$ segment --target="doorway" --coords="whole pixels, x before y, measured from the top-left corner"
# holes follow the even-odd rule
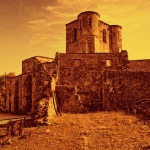
[[[24,85],[25,89],[24,88],[25,94],[25,104],[26,104],[25,108],[24,112],[25,110],[25,113],[31,112],[32,106],[32,76],[30,75],[29,74],[26,78],[25,83],[24,81]]]

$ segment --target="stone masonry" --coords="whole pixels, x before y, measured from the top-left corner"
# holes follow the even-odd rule
[[[122,31],[121,33],[122,27],[118,25],[110,25],[104,22],[99,20],[100,19],[100,15],[98,13],[90,11],[86,11],[88,12],[83,12],[78,15],[78,19],[66,24],[66,53],[89,53],[116,52],[121,52],[122,48]]]
[[[87,11],[79,14],[76,20],[66,24],[66,53],[58,53],[57,51],[55,58],[51,58],[39,56],[32,57],[23,61],[22,64],[22,74],[18,76],[7,78],[6,83],[6,92],[7,94],[5,111],[12,113],[22,114],[35,114],[37,121],[40,117],[44,121],[56,114],[55,106],[59,111],[66,112],[70,112],[74,113],[91,111],[124,109],[124,106],[134,105],[133,103],[139,100],[150,99],[150,86],[149,82],[150,78],[150,73],[149,60],[133,61],[128,60],[128,53],[126,50],[122,50],[122,27],[118,25],[110,25],[100,20],[100,16],[97,12]],[[56,99],[54,100],[54,94]]]

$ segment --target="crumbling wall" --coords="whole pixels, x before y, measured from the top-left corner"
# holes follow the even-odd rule
[[[39,60],[36,58],[27,59],[27,60],[23,62],[23,64],[27,64],[23,67],[23,72],[20,76],[10,77],[6,79],[6,106],[5,112],[6,111],[10,113],[23,114],[31,114],[37,112],[37,108],[39,103],[42,99],[47,98],[49,99],[49,101],[52,96],[51,89],[51,84],[52,78],[56,78],[57,76],[57,64],[51,59],[47,58],[43,58],[42,59],[38,57]],[[50,111],[53,115],[53,109],[50,109],[51,105],[52,105],[50,101],[49,103],[48,101],[48,114],[52,115],[50,113]],[[48,59],[48,62],[44,62],[43,61],[47,60]],[[30,64],[34,66],[31,67]],[[40,61],[42,61],[42,62],[41,64]]]
[[[22,74],[24,74],[31,73],[35,71],[35,64],[36,64],[40,61],[38,61],[33,57],[28,59],[27,59],[23,61],[22,62]]]
[[[67,86],[63,85],[65,86],[58,85],[57,87],[56,85],[56,95],[59,109],[63,112],[68,113],[68,112],[71,113],[83,113],[88,111],[87,107],[82,103],[80,95],[77,94],[76,88],[71,87]]]
[[[29,58],[22,61],[22,74],[27,74],[35,72],[36,69],[37,71],[37,66],[40,64],[48,62],[52,62],[55,60],[52,58],[40,56],[35,56],[30,58]]]
[[[35,82],[34,91],[34,98],[35,96],[34,104],[34,108],[35,118],[37,122],[42,123],[49,123],[50,119],[52,119],[55,114],[56,116],[55,107],[54,109],[53,91],[55,91],[55,85],[56,79],[55,79],[57,67],[55,63],[55,62],[51,63],[46,63],[40,64],[37,66],[37,70],[35,71],[34,78]]]
[[[132,112],[140,106],[142,104],[138,104],[139,101],[142,101],[141,102],[145,100],[150,101],[150,72],[138,71],[133,71],[126,70],[122,71],[105,71],[104,74],[104,92],[105,90],[104,97],[104,109],[108,110],[121,109],[127,110]]]
[[[137,71],[135,70],[146,71],[150,71],[150,67],[149,63],[150,65],[150,60],[148,59],[146,60],[130,60],[130,65],[129,63],[130,69]]]
[[[34,114],[34,122],[38,124],[49,124],[51,120],[56,114],[54,107],[54,103],[52,95],[48,97],[43,97],[42,99],[37,102],[37,108],[35,113]]]
[[[11,113],[20,113],[21,107],[22,106],[21,103],[22,102],[21,99],[21,85],[22,87],[21,82],[21,76],[17,76],[13,77],[7,77],[6,80],[6,104],[5,111]]]
[[[94,102],[93,97],[91,97],[87,95],[91,95],[95,93],[97,96],[97,100],[101,101],[100,100],[99,91],[99,83],[100,71],[95,71],[97,67],[96,65],[97,63],[97,59],[92,58],[89,56],[90,57],[85,57],[81,55],[77,54],[78,55],[70,55],[73,57],[71,57],[68,55],[63,55],[59,60],[59,78],[58,85],[69,86],[69,87],[77,90],[77,93],[80,97],[81,102],[87,107],[88,102],[91,106],[90,102],[91,100],[93,104]],[[72,100],[73,102],[74,100],[72,99],[74,99],[72,95],[74,93],[68,92],[70,93],[70,104]],[[64,108],[69,106],[63,105],[63,109]],[[76,109],[78,109],[77,106]],[[62,97],[63,99],[63,94]],[[90,91],[90,94],[89,93]],[[67,105],[67,102],[66,103]],[[89,107],[90,109],[90,106]]]
[[[107,69],[113,70],[114,69],[120,69],[127,68],[128,60],[126,57],[127,55],[126,51],[124,51],[120,53],[116,53],[90,54],[59,54],[57,55],[59,62],[59,78],[57,84],[57,85],[64,86],[68,86],[75,89],[76,87],[76,92],[80,97],[80,101],[82,102],[83,106],[87,108],[89,110],[87,111],[92,111],[101,110],[102,108],[102,93],[103,89],[102,84],[102,79],[103,71]],[[106,64],[106,60],[111,60],[111,66],[107,66]],[[69,106],[63,105],[63,106],[64,108]],[[63,100],[63,96],[62,94],[62,98]],[[73,101],[73,97],[72,100],[69,101]],[[70,96],[71,97],[71,93]]]
[[[57,75],[57,66],[55,62],[51,63],[47,63],[39,64],[36,69],[34,73],[35,86],[34,87],[35,95],[34,95],[36,99],[34,100],[38,102],[41,98],[46,95],[49,96],[51,95],[51,81],[53,76],[55,78]]]

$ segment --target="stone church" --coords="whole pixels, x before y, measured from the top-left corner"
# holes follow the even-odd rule
[[[50,107],[49,109],[53,109],[51,105],[59,105],[62,112],[71,112],[75,113],[79,112],[88,111],[109,110],[118,109],[128,106],[135,107],[136,100],[150,99],[150,65],[149,67],[150,60],[133,60],[135,61],[128,60],[128,53],[126,50],[122,50],[122,27],[119,25],[110,25],[100,20],[100,16],[97,12],[87,11],[79,14],[76,20],[66,24],[66,53],[56,53],[55,58],[51,58],[40,56],[35,56],[22,61],[22,75],[12,77],[8,77],[6,81],[6,92],[7,94],[5,108],[6,112],[21,114],[34,113],[38,108],[38,103],[45,97]],[[51,102],[54,96],[56,101]]]

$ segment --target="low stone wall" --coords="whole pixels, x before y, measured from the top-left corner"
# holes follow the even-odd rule
[[[150,71],[150,65],[147,65],[150,63],[150,59],[146,59],[144,60],[130,60],[130,61],[129,65],[130,69],[144,71]]]
[[[138,71],[133,71],[125,70],[123,71],[105,71],[104,74],[104,109],[109,110],[124,109],[124,110],[133,112],[133,113],[138,110],[146,109],[147,113],[149,111],[150,103],[150,72]],[[144,107],[144,103],[147,103],[147,107],[146,104]]]

